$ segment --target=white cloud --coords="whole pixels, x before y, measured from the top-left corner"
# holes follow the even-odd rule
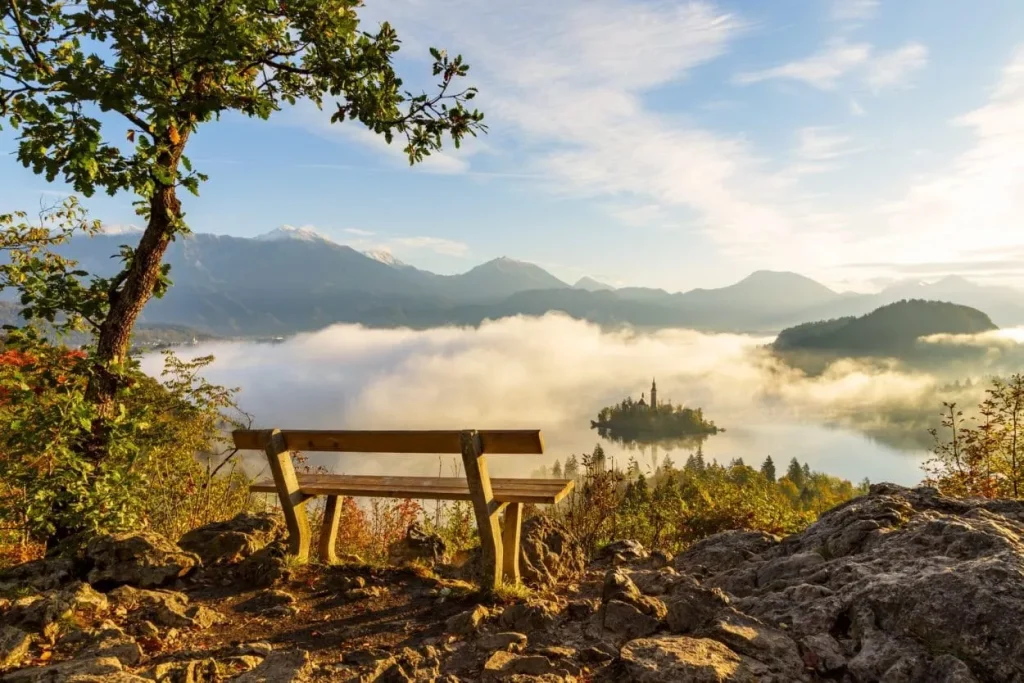
[[[424,250],[443,255],[461,257],[468,255],[470,246],[462,242],[435,237],[425,236],[391,238],[383,247],[389,250],[396,249],[410,251],[420,251]]]
[[[856,149],[850,147],[851,138],[849,136],[835,133],[832,128],[819,126],[802,128],[797,132],[798,142],[796,154],[801,160],[813,162],[831,160],[854,153]]]
[[[842,39],[833,39],[823,49],[809,57],[766,69],[738,74],[734,77],[734,82],[744,85],[773,80],[795,80],[822,90],[836,90],[843,78],[858,73],[866,85],[876,92],[904,84],[914,73],[927,66],[928,54],[927,46],[913,42],[888,52],[876,53],[870,43],[849,43]],[[862,111],[859,104],[853,103],[854,112]]]
[[[1003,70],[1002,76],[986,104],[955,119],[951,123],[970,132],[973,138],[968,148],[946,166],[937,168],[915,179],[900,199],[883,204],[878,211],[864,218],[865,224],[877,226],[875,234],[864,234],[857,248],[866,256],[882,253],[904,255],[904,265],[962,261],[969,255],[998,254],[1024,245],[1020,219],[1024,214],[1024,49],[1022,45]]]
[[[928,61],[928,50],[924,45],[912,42],[893,51],[881,54],[872,60],[868,67],[865,79],[866,84],[875,91],[904,84],[911,75],[925,67]]]
[[[589,429],[589,421],[600,407],[646,390],[655,374],[663,398],[703,408],[709,417],[728,430],[705,444],[707,455],[728,460],[750,444],[730,440],[735,433],[765,425],[808,424],[816,420],[884,414],[889,409],[921,404],[934,407],[936,382],[932,377],[843,361],[818,377],[807,377],[773,359],[761,346],[768,339],[726,334],[713,335],[678,329],[645,334],[628,331],[609,331],[556,313],[539,318],[518,317],[485,323],[478,328],[441,328],[419,331],[339,325],[289,339],[282,344],[218,343],[180,350],[183,357],[212,353],[217,360],[204,374],[213,383],[242,387],[241,406],[255,416],[256,426],[303,429],[381,429],[540,428],[544,433],[549,462],[592,448],[598,436]],[[438,458],[387,456],[387,463],[360,455],[333,457],[325,463],[351,473],[381,473],[382,466],[408,474],[436,475]],[[788,444],[787,454],[837,473],[843,472],[843,457],[808,441],[806,428]],[[526,474],[545,460],[533,459],[522,473],[522,458],[495,458],[491,462],[497,473]],[[158,374],[162,359],[156,353],[142,361],[145,371]],[[876,479],[877,472],[864,471],[865,461],[859,457],[850,470]],[[610,456],[623,457],[623,449],[605,443]],[[905,472],[917,475],[916,462],[909,458]]]
[[[833,19],[840,21],[865,20],[872,18],[876,14],[879,4],[879,0],[833,0],[831,14]]]
[[[797,80],[823,90],[831,90],[837,87],[839,79],[848,73],[864,65],[870,58],[872,46],[866,43],[848,43],[842,40],[834,40],[823,49],[810,57],[763,70],[737,74],[734,81],[740,84],[750,84],[768,80],[782,79]]]
[[[372,231],[362,229],[354,228],[344,228],[343,231],[347,233],[359,236],[373,236],[375,233]]]

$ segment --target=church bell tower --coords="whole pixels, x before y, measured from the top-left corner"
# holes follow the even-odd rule
[[[652,380],[651,395],[650,406],[653,410],[657,405],[657,391],[656,382],[653,378]]]

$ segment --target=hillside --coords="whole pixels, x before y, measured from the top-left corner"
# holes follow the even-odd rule
[[[426,328],[449,324],[476,325],[485,320],[517,315],[541,315],[553,310],[603,325],[631,325],[644,328],[689,327],[702,330],[767,333],[804,322],[863,315],[889,303],[908,298],[927,298],[967,305],[984,311],[1003,327],[1024,323],[1024,295],[1009,288],[981,286],[953,276],[932,284],[898,283],[876,294],[840,294],[798,273],[758,271],[732,285],[673,293],[660,289],[637,287],[614,288],[587,277],[571,286],[537,265],[500,257],[456,275],[439,275],[408,265],[381,251],[363,252],[331,241],[307,230],[279,228],[257,239],[197,234],[172,242],[167,257],[174,285],[164,298],[150,302],[143,314],[143,322],[182,325],[225,336],[280,335],[318,329],[337,322],[359,323],[377,327],[408,326]],[[92,274],[111,275],[120,263],[111,257],[122,243],[134,241],[134,233],[75,239],[62,250]]]
[[[0,572],[0,583],[15,599],[0,598],[4,681],[210,681],[315,683],[333,681],[519,681],[580,682],[758,681],[820,683],[1021,681],[1024,677],[1024,503],[1018,500],[950,499],[931,489],[878,484],[865,494],[825,511],[814,525],[785,538],[761,531],[729,530],[693,543],[676,556],[623,537],[607,544],[591,560],[565,525],[541,514],[524,522],[518,563],[531,590],[486,597],[459,576],[467,572],[419,548],[414,567],[369,566],[354,556],[340,564],[288,563],[284,558],[284,522],[270,514],[248,514],[195,529],[174,542],[151,532],[102,537],[85,549],[82,563],[54,557]]]
[[[820,351],[856,355],[904,354],[913,350],[919,338],[935,334],[973,334],[998,329],[984,312],[965,306],[943,302],[912,299],[889,304],[861,317],[847,317],[803,324],[783,330],[771,346],[777,351]]]

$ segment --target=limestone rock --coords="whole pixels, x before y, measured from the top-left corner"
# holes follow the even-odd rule
[[[455,615],[447,620],[446,625],[446,630],[450,633],[457,635],[470,635],[476,632],[482,621],[489,616],[489,610],[482,605],[478,605],[471,610]]]
[[[204,567],[236,564],[257,552],[271,542],[282,538],[285,530],[282,518],[278,514],[268,513],[242,513],[229,520],[208,524],[188,532],[179,539],[178,545],[185,550],[194,553],[200,557]]]
[[[634,562],[648,558],[648,554],[643,545],[634,540],[626,539],[622,539],[611,542],[600,550],[598,557],[602,559],[616,559],[620,562]]]
[[[159,683],[218,683],[221,679],[216,660],[208,659],[166,662],[153,666],[145,672],[145,676]]]
[[[17,628],[3,625],[0,629],[0,672],[19,664],[27,654],[32,641],[31,636],[27,633]]]
[[[235,610],[241,612],[247,612],[260,613],[265,612],[274,608],[291,606],[296,602],[296,598],[292,595],[282,590],[267,590],[259,592],[254,596],[235,606]]]
[[[118,680],[114,677],[124,673],[122,664],[116,658],[106,657],[95,657],[91,658],[76,659],[47,666],[25,668],[6,675],[3,679],[4,683],[86,683]]]
[[[576,580],[584,571],[585,561],[582,549],[569,532],[559,523],[547,516],[539,515],[525,520],[522,525],[520,548],[520,573],[524,583],[537,587],[549,587],[563,584]]]
[[[160,626],[178,628],[194,628],[205,629],[224,619],[216,612],[202,605],[192,605],[185,594],[173,591],[136,589],[129,586],[121,586],[108,595],[114,603],[132,613],[135,618],[148,621]]]
[[[499,620],[504,628],[514,631],[528,633],[538,630],[543,630],[552,625],[556,618],[554,609],[549,605],[541,601],[535,601],[530,603],[520,603],[512,605],[505,609]]]
[[[0,591],[29,589],[36,591],[48,591],[58,588],[75,579],[74,565],[71,559],[64,557],[53,557],[40,559],[14,566],[0,571]]]
[[[488,634],[484,635],[477,639],[476,645],[480,650],[487,651],[491,651],[500,650],[514,652],[520,652],[527,646],[528,638],[525,634],[514,632],[499,632],[501,633]]]
[[[16,600],[3,619],[9,624],[42,632],[48,636],[54,636],[53,630],[59,622],[66,620],[76,614],[94,616],[106,611],[109,606],[107,598],[93,589],[87,584],[79,582],[62,589],[48,591],[40,596],[33,596]]]
[[[87,575],[89,583],[95,585],[128,585],[143,588],[149,588],[163,586],[190,573],[200,562],[198,555],[185,551],[158,534],[146,530],[123,534],[98,536],[89,541],[84,552],[84,559],[92,568]]]
[[[620,569],[616,569],[608,572],[605,577],[602,592],[602,602],[607,603],[614,600],[633,605],[641,612],[652,617],[656,620],[660,620],[666,616],[667,609],[664,603],[656,598],[642,594],[626,572]]]
[[[660,620],[643,612],[632,604],[613,599],[605,603],[598,612],[601,625],[603,629],[615,635],[619,642],[651,635],[661,626]]]
[[[541,655],[519,655],[503,651],[496,651],[486,661],[483,668],[484,680],[509,680],[516,675],[535,677],[546,676],[567,676],[571,674],[566,668],[556,664],[546,657]]]
[[[314,667],[308,652],[304,650],[274,651],[256,668],[232,679],[233,683],[303,683],[309,680]]]
[[[680,634],[690,634],[710,624],[717,615],[729,608],[730,600],[720,588],[704,588],[689,576],[687,580],[679,582],[674,588],[670,596],[666,597],[668,626],[672,632]]]
[[[767,551],[779,543],[779,538],[770,534],[758,531],[732,530],[717,534],[694,544],[687,551],[675,557],[675,566],[677,570],[699,575],[711,568],[715,573],[730,570]]]
[[[634,640],[624,645],[621,650],[619,664],[625,680],[641,683],[788,683],[794,680],[773,676],[764,665],[740,655],[716,640],[681,636],[665,636],[658,638],[646,638]]]
[[[698,572],[704,588],[718,587],[732,595],[731,607],[769,626],[785,625],[786,634],[799,643],[805,665],[816,672],[841,671],[852,681],[886,680],[919,682],[936,680],[941,662],[947,662],[952,680],[1024,680],[1024,501],[949,499],[930,488],[909,489],[889,484],[873,485],[869,494],[835,507],[804,531],[779,542],[747,532],[721,534],[702,541],[676,559],[676,568]],[[671,625],[672,600],[668,599]]]
[[[443,561],[446,550],[446,545],[439,535],[426,532],[420,523],[414,522],[408,527],[404,538],[392,544],[388,549],[389,561],[393,564],[400,565],[416,561],[425,561],[430,564],[439,563]]]
[[[247,557],[238,564],[233,573],[241,584],[254,587],[269,587],[288,580],[291,575],[287,560],[287,546],[281,541],[273,541],[258,551]]]

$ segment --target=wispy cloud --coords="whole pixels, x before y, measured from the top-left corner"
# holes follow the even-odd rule
[[[873,46],[868,43],[849,43],[839,38],[829,41],[823,49],[806,58],[761,70],[739,73],[734,78],[734,82],[743,85],[772,80],[795,80],[819,89],[828,91],[838,89],[842,80],[847,77],[856,76],[874,92],[906,84],[911,76],[925,67],[928,61],[928,50],[923,44],[912,42],[891,51],[876,53]]]
[[[375,234],[375,232],[362,229],[354,228],[344,228],[342,231],[351,234],[361,236],[371,236]]]
[[[869,43],[848,43],[842,40],[834,40],[821,51],[809,57],[759,71],[740,73],[733,80],[740,84],[750,84],[770,80],[782,79],[797,80],[823,90],[831,90],[836,88],[841,77],[866,63],[870,57],[872,48]]]
[[[885,203],[862,219],[872,228],[861,233],[854,254],[906,254],[902,270],[915,264],[959,263],[964,273],[973,261],[975,271],[984,271],[1000,259],[999,254],[1010,254],[1022,246],[1021,218],[1024,214],[1024,46],[1020,46],[1007,64],[987,103],[951,121],[952,126],[968,131],[973,136],[969,147],[947,165],[938,167],[915,179],[899,199]],[[1024,280],[1023,265],[1018,268],[1018,281]]]
[[[416,236],[412,237],[401,237],[393,238],[384,246],[390,250],[396,249],[410,251],[420,251],[424,250],[447,256],[463,257],[469,254],[469,246],[462,242],[442,238],[425,236]]]
[[[902,85],[916,72],[924,68],[928,62],[928,49],[920,43],[909,43],[904,46],[893,51],[881,54],[872,60],[865,76],[865,83],[875,91]]]

